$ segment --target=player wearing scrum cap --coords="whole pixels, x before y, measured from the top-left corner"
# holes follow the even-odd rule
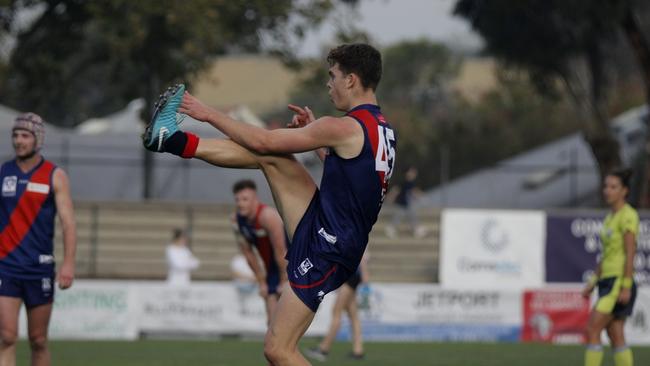
[[[32,365],[50,365],[50,356],[47,344],[47,332],[53,303],[55,276],[55,265],[53,253],[54,219],[58,215],[62,227],[64,246],[64,257],[56,279],[60,288],[65,289],[71,287],[74,277],[76,240],[74,216],[67,175],[63,170],[41,156],[45,133],[44,124],[41,117],[33,113],[20,114],[15,120],[11,138],[16,157],[0,166],[0,179],[2,186],[0,197],[0,366],[15,365],[15,351],[20,307],[25,303],[28,323],[28,334],[31,350]]]

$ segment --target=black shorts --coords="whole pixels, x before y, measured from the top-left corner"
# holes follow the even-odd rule
[[[316,312],[325,295],[337,289],[348,280],[352,273],[345,266],[322,257],[317,249],[322,245],[327,245],[319,241],[327,240],[317,233],[322,227],[318,213],[319,207],[318,195],[317,191],[296,229],[287,252],[286,259],[288,260],[287,271],[290,286],[303,303],[314,312]]]
[[[354,290],[356,290],[361,282],[361,274],[359,270],[358,270],[347,280],[346,284],[352,288]]]
[[[611,314],[618,319],[627,317],[633,314],[632,313],[637,293],[637,288],[634,282],[631,288],[631,294],[630,301],[626,304],[622,304],[618,302],[618,297],[620,293],[622,277],[608,277],[598,281],[598,292],[599,298],[594,309],[602,313]]]

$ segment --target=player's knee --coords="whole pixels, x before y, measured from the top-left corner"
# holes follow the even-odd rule
[[[347,313],[349,318],[351,322],[355,321],[359,319],[358,313],[355,311],[348,311]]]
[[[277,166],[278,162],[277,158],[273,156],[259,156],[258,159],[258,165],[260,169],[264,170],[271,169]]]
[[[342,316],[343,312],[343,309],[344,308],[335,306],[332,310],[332,316],[334,319],[339,318]]]
[[[37,335],[30,335],[29,338],[30,346],[33,352],[34,351],[41,351],[46,349],[47,347],[47,336],[43,334],[39,334]]]
[[[602,331],[602,329],[595,324],[591,322],[587,325],[586,329],[586,333],[589,340],[598,339],[600,339],[600,335]]]
[[[2,347],[7,348],[5,347],[10,347],[16,344],[17,340],[17,336],[16,332],[6,330],[2,330],[1,332],[0,330],[0,342],[2,346]]]
[[[611,346],[616,348],[620,347],[624,347],[626,344],[624,335],[622,331],[617,329],[611,330],[613,329],[608,329],[607,333],[610,340],[610,342]]]
[[[264,344],[264,355],[267,360],[272,364],[276,364],[281,365],[288,358],[289,354],[288,350],[283,349],[274,339],[267,334]]]
[[[270,169],[278,166],[285,163],[289,160],[294,161],[297,159],[292,155],[262,155],[258,157],[258,164],[261,169]]]
[[[264,343],[264,355],[267,360],[271,363],[274,364],[278,356],[278,351],[272,341],[269,341],[268,336],[267,336]]]

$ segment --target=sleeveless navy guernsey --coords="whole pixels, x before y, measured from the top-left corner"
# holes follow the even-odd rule
[[[346,159],[339,156],[331,149],[325,160],[319,195],[320,205],[320,222],[323,226],[318,233],[327,240],[320,240],[319,251],[323,257],[347,267],[351,272],[356,270],[367,245],[369,233],[376,221],[384,199],[393,170],[395,159],[396,140],[394,131],[381,114],[379,106],[364,104],[351,109],[346,115],[355,119],[361,126],[364,132],[364,144],[359,155],[353,158]]]
[[[2,184],[2,190],[0,194],[0,273],[18,279],[38,279],[49,276],[53,276],[55,267],[53,252],[54,222],[56,214],[56,207],[52,182],[53,173],[57,166],[44,159],[31,171],[23,173],[14,160],[4,163],[0,169],[0,180]]]

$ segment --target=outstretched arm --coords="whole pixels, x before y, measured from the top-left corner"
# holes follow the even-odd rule
[[[255,153],[263,155],[274,154],[287,154],[311,151],[323,147],[329,147],[356,150],[357,154],[363,145],[363,132],[360,126],[350,118],[323,117],[317,120],[303,128],[295,129],[284,129],[268,130],[236,121],[221,112],[207,106],[191,95],[186,92],[179,110],[180,113],[184,113],[200,121],[208,122],[228,136],[235,142]],[[355,154],[351,151],[350,156]]]

